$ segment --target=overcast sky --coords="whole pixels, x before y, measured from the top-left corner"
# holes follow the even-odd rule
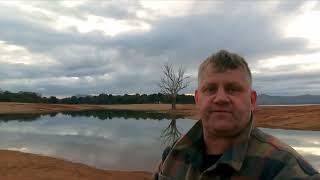
[[[60,1],[9,1],[1,0],[0,5],[0,89],[14,92],[21,91],[32,91],[47,96],[53,95],[58,97],[78,95],[107,93],[118,94],[144,93],[148,94],[160,92],[156,82],[162,77],[162,65],[169,61],[176,67],[182,66],[186,68],[186,75],[192,75],[192,84],[181,93],[193,93],[196,86],[197,70],[200,63],[208,56],[220,49],[224,49],[241,54],[248,62],[252,70],[254,79],[253,85],[259,94],[282,95],[320,94],[320,3],[313,1],[272,1],[267,3],[263,1],[246,1],[235,3],[228,1],[168,1]]]

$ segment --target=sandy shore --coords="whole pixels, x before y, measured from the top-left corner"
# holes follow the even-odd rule
[[[54,158],[31,154],[12,151],[0,150],[0,180],[16,180],[20,179],[29,180],[51,179],[68,180],[98,180],[102,179],[107,180],[126,180],[151,179],[151,173],[147,172],[131,172],[102,170],[93,168],[82,164],[69,162],[67,161]],[[182,114],[193,119],[198,119],[197,111],[194,105],[178,105],[175,111],[170,110],[171,105],[163,104],[147,104],[125,105],[74,105],[52,104],[5,103],[0,103],[0,114],[13,113],[43,113],[67,111],[76,111],[102,109],[107,109],[155,111],[166,112],[176,114]],[[320,105],[312,105],[308,106],[288,106],[266,107],[259,107],[255,113],[256,125],[260,127],[280,128],[287,129],[316,130],[320,130]]]
[[[151,179],[151,173],[143,172],[130,172],[103,170],[93,168],[82,164],[69,162],[59,159],[37,155],[18,152],[12,151],[0,150],[0,179],[3,180],[130,180],[147,180]]]

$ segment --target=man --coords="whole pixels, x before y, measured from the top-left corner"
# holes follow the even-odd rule
[[[313,168],[294,150],[274,137],[267,134],[254,127],[252,113],[256,106],[257,93],[252,89],[252,79],[250,70],[246,62],[243,58],[236,54],[222,50],[206,59],[200,66],[198,74],[198,88],[195,92],[195,101],[201,118],[188,133],[177,141],[171,148],[166,150],[163,155],[163,159],[159,166],[159,170],[154,177],[159,180],[179,179],[184,180],[231,179],[320,179],[318,172]]]

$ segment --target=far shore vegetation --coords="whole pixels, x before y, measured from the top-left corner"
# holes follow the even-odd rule
[[[167,95],[161,93],[153,94],[139,94],[127,95],[129,94],[119,95],[105,94],[103,93],[95,96],[89,95],[77,95],[60,99],[54,96],[46,97],[34,92],[29,92],[21,91],[16,93],[8,91],[0,91],[0,102],[10,102],[33,103],[39,103],[62,104],[171,104],[171,98]],[[176,100],[177,104],[194,104],[194,97],[191,95],[177,95]]]

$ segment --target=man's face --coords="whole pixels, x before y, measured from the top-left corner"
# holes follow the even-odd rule
[[[256,103],[256,92],[252,90],[248,79],[248,76],[244,70],[240,69],[232,70],[228,70],[224,72],[219,72],[212,68],[210,64],[203,73],[201,81],[198,88],[195,93],[195,102],[200,114],[205,133],[218,137],[229,137],[234,136],[240,132],[246,126],[250,119],[250,112],[254,110]]]

